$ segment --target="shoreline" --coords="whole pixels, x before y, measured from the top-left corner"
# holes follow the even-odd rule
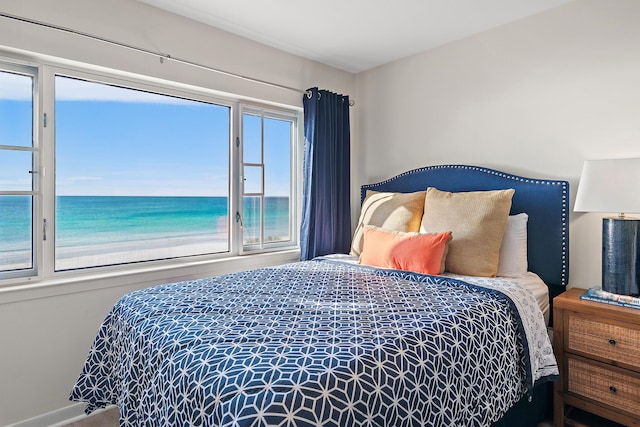
[[[225,252],[229,250],[229,244],[225,233],[220,233],[221,237],[212,237],[211,234],[196,236],[166,238],[115,243],[79,246],[74,246],[66,248],[57,248],[56,253],[56,271],[77,269],[89,267],[98,267],[129,263],[165,259],[188,256]],[[15,260],[5,265],[1,264],[0,269],[7,270],[17,270],[31,267],[29,251],[11,251],[3,253],[3,257],[7,256]]]

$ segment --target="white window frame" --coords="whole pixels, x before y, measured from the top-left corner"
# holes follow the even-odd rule
[[[36,72],[34,82],[34,169],[41,172],[34,179],[33,246],[34,268],[17,275],[0,272],[0,286],[31,283],[44,280],[92,277],[108,274],[125,274],[129,272],[139,272],[142,268],[152,270],[184,266],[185,258],[143,262],[56,272],[54,264],[55,252],[55,107],[55,76],[59,75],[179,97],[230,107],[229,188],[229,252],[219,254],[199,255],[188,257],[190,262],[200,263],[262,252],[271,252],[299,250],[299,240],[297,231],[301,206],[298,182],[302,167],[298,146],[302,132],[301,125],[302,110],[295,108],[277,107],[252,101],[222,97],[212,90],[136,76],[132,76],[117,72],[112,72],[46,62],[22,65],[19,58],[0,56],[0,69],[14,70],[24,67]],[[236,221],[236,212],[242,212],[242,177],[240,131],[243,111],[263,111],[294,121],[292,133],[291,160],[291,185],[290,208],[291,241],[274,243],[255,251],[244,251],[240,221]],[[46,231],[47,240],[43,240],[43,222],[46,218]],[[46,113],[46,127],[43,119]]]
[[[41,86],[41,71],[39,67],[19,61],[7,60],[0,58],[0,72],[14,73],[31,77],[33,82],[32,91],[32,142],[31,146],[22,147],[18,146],[1,146],[3,150],[19,151],[32,153],[32,164],[31,168],[32,182],[31,191],[18,190],[0,191],[0,195],[27,195],[32,197],[32,222],[31,226],[32,240],[32,267],[13,271],[0,271],[0,280],[32,277],[37,276],[41,270],[42,254],[42,249],[38,242],[42,240],[44,227],[40,213],[42,204],[41,177],[44,171],[40,164],[41,154],[41,144],[42,124],[40,120],[41,102],[40,90]]]
[[[298,231],[299,215],[298,203],[299,197],[295,196],[299,193],[297,171],[296,165],[298,158],[299,136],[300,132],[299,123],[300,115],[271,108],[263,108],[253,105],[243,105],[239,113],[240,141],[243,141],[242,129],[244,114],[261,117],[261,163],[244,163],[243,148],[243,143],[239,142],[239,155],[238,163],[239,177],[238,181],[239,191],[239,202],[236,217],[238,221],[242,223],[243,202],[244,196],[251,196],[262,197],[261,206],[261,232],[260,243],[253,245],[245,245],[241,233],[239,241],[241,254],[257,253],[285,248],[299,247]],[[265,175],[264,152],[264,118],[269,118],[291,122],[290,147],[289,207],[290,217],[289,229],[290,241],[265,242],[264,229],[264,197]],[[262,167],[262,192],[253,194],[244,192],[244,165]]]

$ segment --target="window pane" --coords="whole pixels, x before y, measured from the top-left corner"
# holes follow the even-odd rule
[[[56,270],[61,270],[153,260],[229,251],[229,149],[230,107],[57,76],[56,81],[56,223],[55,260]]]
[[[32,248],[32,196],[22,196],[24,195],[10,196],[0,196],[0,270],[7,271],[23,269],[29,269],[33,267]]]
[[[286,241],[291,240],[290,229],[290,206],[289,199],[291,192],[291,148],[292,122],[284,120],[264,118],[264,127],[265,189],[265,241]]]
[[[263,194],[262,175],[263,168],[260,166],[244,166],[244,194]]]
[[[30,172],[32,168],[32,152],[28,151],[22,151],[6,150],[0,149],[0,191],[32,191],[32,174]]]
[[[282,196],[275,197],[265,197],[265,226],[265,242],[287,241],[291,240],[290,231],[290,215],[289,198]]]
[[[27,76],[5,72],[0,72],[0,145],[27,147],[33,147],[33,81],[31,76]]]
[[[258,245],[262,242],[261,233],[261,197],[244,197],[243,202],[243,245]]]
[[[249,163],[262,164],[262,140],[261,117],[259,116],[248,114],[243,114],[243,163]]]

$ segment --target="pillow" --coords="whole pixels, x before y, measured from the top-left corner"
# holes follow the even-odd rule
[[[512,215],[508,217],[502,244],[500,250],[497,276],[508,277],[520,277],[528,271],[527,250],[527,228],[528,216],[525,212],[516,215]]]
[[[449,246],[449,250],[446,260],[446,271],[457,274],[487,277],[495,277],[498,269],[499,253],[510,208],[514,189],[487,191],[479,191],[454,193],[442,191],[435,188],[428,188],[425,200],[425,207],[420,231],[428,233],[447,231],[451,231],[454,239]]]
[[[449,243],[452,237],[450,232],[427,234],[422,234],[414,232],[403,232],[391,231],[372,226],[365,226],[363,231],[364,239],[363,250],[358,263],[380,267],[397,269],[425,274],[439,275],[444,272],[445,262]]]
[[[358,224],[354,233],[350,254],[357,256],[361,255],[363,243],[362,240],[364,226],[369,225],[377,226],[389,230],[405,232],[419,232],[424,206],[425,191],[410,193],[402,193],[380,192],[368,190],[362,205],[361,212]]]

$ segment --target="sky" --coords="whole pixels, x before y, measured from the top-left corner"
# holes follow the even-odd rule
[[[29,148],[32,144],[32,104],[31,99],[32,85],[31,78],[25,76],[0,72],[0,145],[12,145]],[[28,172],[31,168],[31,152],[0,150],[0,190],[8,190],[31,191],[31,177]]]
[[[56,195],[189,196],[227,196],[229,187],[229,161],[230,107],[160,95],[57,76],[55,86]],[[15,75],[0,72],[0,145],[14,145],[29,146],[31,137],[30,103],[25,99],[31,92],[29,78],[25,86],[24,78],[16,80]],[[265,119],[265,177],[266,195],[288,195],[290,174],[289,156],[281,156],[282,150],[288,153],[290,133],[289,123],[281,120]],[[0,189],[29,189],[30,178],[21,172],[29,166],[30,152],[0,150]],[[247,116],[244,127],[245,155],[249,162],[259,159],[260,121]]]

